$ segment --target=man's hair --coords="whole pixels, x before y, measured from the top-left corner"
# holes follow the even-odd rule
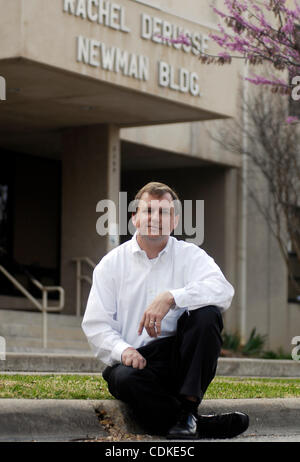
[[[137,211],[139,201],[144,193],[146,193],[150,194],[154,196],[161,197],[165,194],[168,193],[170,194],[174,202],[175,214],[179,213],[180,205],[179,198],[176,192],[172,188],[167,185],[163,183],[157,182],[149,182],[138,191],[135,197],[135,201],[136,211]]]

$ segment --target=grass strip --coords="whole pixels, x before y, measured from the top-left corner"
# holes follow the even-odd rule
[[[58,375],[54,374],[44,375],[12,375],[0,374],[0,398],[47,399],[88,399],[93,400],[114,399],[108,390],[107,384],[101,375]],[[260,398],[275,398],[300,397],[300,379],[243,378],[235,377],[225,377],[217,376],[210,385],[205,395],[205,399],[237,399]]]

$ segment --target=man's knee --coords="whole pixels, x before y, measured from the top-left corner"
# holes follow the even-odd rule
[[[138,385],[141,380],[145,380],[148,374],[146,369],[140,369],[134,368],[130,366],[126,366],[120,363],[112,372],[113,378],[115,385],[119,390],[123,390],[130,391],[135,389]]]
[[[205,329],[206,331],[209,329],[213,329],[217,328],[221,332],[223,328],[223,322],[222,315],[220,310],[217,306],[212,305],[204,307],[193,310],[190,310],[189,315],[189,321],[196,327],[200,329]]]

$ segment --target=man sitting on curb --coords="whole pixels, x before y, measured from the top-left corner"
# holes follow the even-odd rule
[[[109,390],[114,397],[128,403],[140,425],[149,433],[166,435],[168,439],[226,438],[245,432],[250,420],[246,414],[238,412],[209,416],[198,415],[198,407],[208,387],[215,375],[222,343],[221,332],[223,327],[222,312],[229,308],[235,291],[212,258],[202,249],[194,244],[178,240],[170,235],[178,224],[179,216],[176,206],[178,197],[172,189],[161,183],[152,182],[143,187],[136,196],[138,207],[132,219],[137,231],[133,237],[104,256],[93,272],[93,281],[82,325],[83,329],[96,356],[107,365],[102,375],[108,383]]]

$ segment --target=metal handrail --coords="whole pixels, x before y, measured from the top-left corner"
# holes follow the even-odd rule
[[[47,312],[58,312],[62,310],[64,306],[65,300],[65,293],[63,288],[59,286],[43,286],[40,282],[33,278],[30,278],[34,285],[36,285],[42,292],[42,304],[26,290],[24,286],[15,278],[0,264],[0,270],[12,283],[16,288],[22,292],[25,297],[33,303],[33,305],[41,311],[43,315],[43,348],[47,348],[48,327],[47,316]],[[59,304],[54,306],[48,306],[48,293],[52,291],[59,291]]]
[[[81,313],[81,282],[84,281],[88,282],[91,286],[92,280],[89,276],[85,275],[83,275],[81,271],[82,269],[81,263],[85,263],[93,269],[95,268],[96,264],[88,257],[77,257],[72,259],[73,262],[76,262],[76,316],[80,317]]]

